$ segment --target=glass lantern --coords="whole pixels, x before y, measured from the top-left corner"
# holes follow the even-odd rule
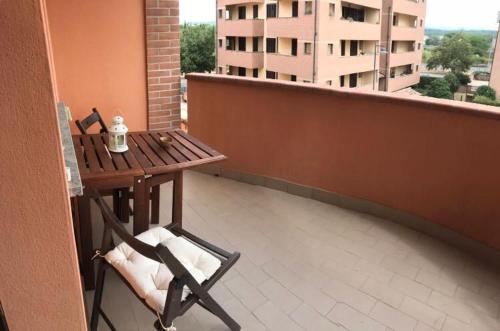
[[[112,125],[108,129],[109,140],[108,143],[108,147],[111,152],[121,153],[128,150],[127,137],[128,128],[124,125],[124,121],[123,117],[119,116],[115,116],[112,121]]]

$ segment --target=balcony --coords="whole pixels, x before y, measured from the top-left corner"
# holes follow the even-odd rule
[[[273,71],[279,73],[296,75],[298,79],[303,80],[312,80],[313,65],[313,55],[299,55],[297,56],[285,55],[274,53],[266,53],[266,70]]]
[[[307,40],[313,40],[314,34],[314,17],[311,15],[307,16],[303,16],[299,18],[295,17],[279,18],[268,18],[266,21],[267,36],[280,37],[295,38]]]
[[[230,50],[223,49],[219,48],[218,57],[218,62],[219,66],[225,65],[229,65],[238,67],[255,68],[259,68],[263,67],[264,61],[264,56],[263,52],[250,52]]]
[[[390,92],[397,91],[410,86],[413,86],[419,83],[420,79],[420,75],[418,72],[414,72],[410,74],[397,75],[397,76],[393,78],[389,78],[388,87],[388,91]]]
[[[266,2],[263,0],[218,0],[218,6],[226,6],[244,4],[260,4]]]
[[[356,72],[360,72],[373,71],[375,66],[375,70],[379,68],[378,54],[376,63],[374,63],[375,57],[374,59],[374,54],[364,54],[366,55],[350,56],[338,57],[335,63],[338,63],[338,68],[335,70],[341,75],[345,75],[350,74]]]
[[[418,28],[414,27],[402,26],[392,26],[391,29],[391,38],[394,40],[423,40],[423,33],[424,35],[423,29]]]
[[[407,52],[403,52],[391,53],[390,56],[390,66],[392,67],[396,66],[400,66],[408,64],[420,64],[422,60],[422,52],[420,51],[409,51]]]
[[[404,13],[402,14],[412,15],[420,17],[424,17],[426,12],[426,5],[424,1],[403,0],[401,1],[395,1],[393,4],[393,11],[397,13]]]
[[[236,19],[228,20],[221,19],[223,20],[218,20],[218,32],[219,36],[233,35],[250,37],[251,36],[264,36],[264,19],[250,19],[240,20]]]
[[[381,31],[381,24],[362,22],[352,21],[344,19],[340,19],[335,25],[338,34],[340,39],[344,39],[371,40],[379,40]]]

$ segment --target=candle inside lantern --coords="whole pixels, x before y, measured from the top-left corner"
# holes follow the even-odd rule
[[[109,138],[108,143],[108,147],[111,152],[121,153],[127,151],[128,149],[127,139],[127,135],[128,129],[124,123],[123,117],[119,116],[115,116],[112,121],[112,125],[108,129]]]

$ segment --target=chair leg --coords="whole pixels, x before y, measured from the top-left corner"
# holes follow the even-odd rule
[[[152,186],[151,205],[151,224],[159,224],[159,216],[160,210],[159,212],[160,206],[160,186],[158,185],[153,187]]]
[[[96,331],[97,329],[99,317],[101,310],[101,304],[105,278],[106,268],[103,261],[99,261],[98,273],[97,280],[96,289],[95,289],[93,306],[90,324],[90,331]]]
[[[116,189],[117,190],[113,190],[113,211],[118,218],[121,219],[121,205],[120,200],[121,202],[120,195],[120,190]]]
[[[200,302],[200,306],[201,306],[213,314],[218,317],[228,326],[231,331],[237,331],[241,330],[241,326],[218,304],[208,293],[202,300],[204,301]]]

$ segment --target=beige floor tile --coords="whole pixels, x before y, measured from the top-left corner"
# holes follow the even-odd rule
[[[368,279],[366,283],[362,286],[360,290],[365,293],[391,306],[395,308],[399,308],[404,299],[404,295],[400,292],[396,290],[388,285],[377,281],[372,279]]]
[[[395,274],[392,272],[374,263],[362,259],[357,262],[354,268],[355,271],[358,271],[370,277],[371,278],[383,283],[389,283]]]
[[[265,282],[258,286],[258,288],[263,295],[268,299],[277,307],[283,311],[284,313],[289,314],[297,308],[302,302],[287,289],[272,278],[265,281]]]
[[[474,312],[470,307],[454,298],[451,298],[436,291],[433,291],[427,303],[434,308],[443,312],[450,316],[463,322],[470,325]]]
[[[272,260],[264,265],[263,264],[262,268],[267,274],[287,288],[291,288],[297,283],[301,281],[298,275],[295,274],[277,261]]]
[[[419,269],[415,266],[409,263],[404,259],[397,258],[390,256],[385,256],[380,263],[381,266],[397,274],[413,279],[415,278],[417,274]]]
[[[442,274],[437,273],[429,272],[425,270],[420,270],[416,278],[416,281],[432,289],[448,296],[454,296],[455,292],[457,288],[457,283],[451,279],[446,277]]]
[[[400,311],[385,304],[378,301],[377,303],[371,312],[369,316],[378,321],[391,328],[395,331],[413,331],[417,324],[417,320],[416,319],[405,314]]]
[[[417,327],[416,326],[415,331],[438,331],[438,329],[433,328],[421,322],[418,322]]]
[[[485,297],[473,292],[463,288],[459,287],[458,288],[454,296],[469,306],[475,309],[475,310],[483,312],[494,318],[498,317],[500,309],[500,303],[492,299]]]
[[[254,313],[257,317],[269,330],[274,331],[295,331],[304,330],[297,324],[293,321],[277,307],[271,303],[267,302],[255,310]]]
[[[232,292],[232,294],[239,298],[239,299],[251,312],[267,301],[267,299],[254,287],[243,278],[240,276],[236,277],[231,279],[225,283],[226,287]]]
[[[330,283],[325,286],[322,290],[328,295],[334,299],[338,302],[346,303],[357,310],[366,314],[369,313],[375,304],[376,300],[372,297],[340,281],[332,279]]]
[[[409,297],[406,297],[402,304],[400,308],[401,311],[415,318],[419,321],[424,323],[434,328],[440,330],[445,320],[446,316],[443,312],[437,310],[421,302]]]
[[[347,305],[342,303],[338,303],[327,316],[330,320],[337,324],[341,325],[350,331],[385,331],[386,327],[382,324],[372,319],[363,313],[359,312]]]
[[[416,299],[422,302],[426,302],[430,296],[432,290],[428,287],[413,280],[409,278],[399,275],[395,275],[391,281],[389,285],[395,289],[406,295]]]
[[[336,302],[336,301],[316,288],[310,285],[305,281],[303,282],[301,281],[289,290],[305,303],[314,309],[322,315],[326,315],[332,309]]]
[[[312,331],[350,331],[338,325],[333,323],[329,320],[307,305],[303,304],[294,311],[290,316],[293,320],[305,330]]]
[[[470,324],[457,320],[449,316],[446,319],[442,329],[442,331],[478,331],[471,328]]]

